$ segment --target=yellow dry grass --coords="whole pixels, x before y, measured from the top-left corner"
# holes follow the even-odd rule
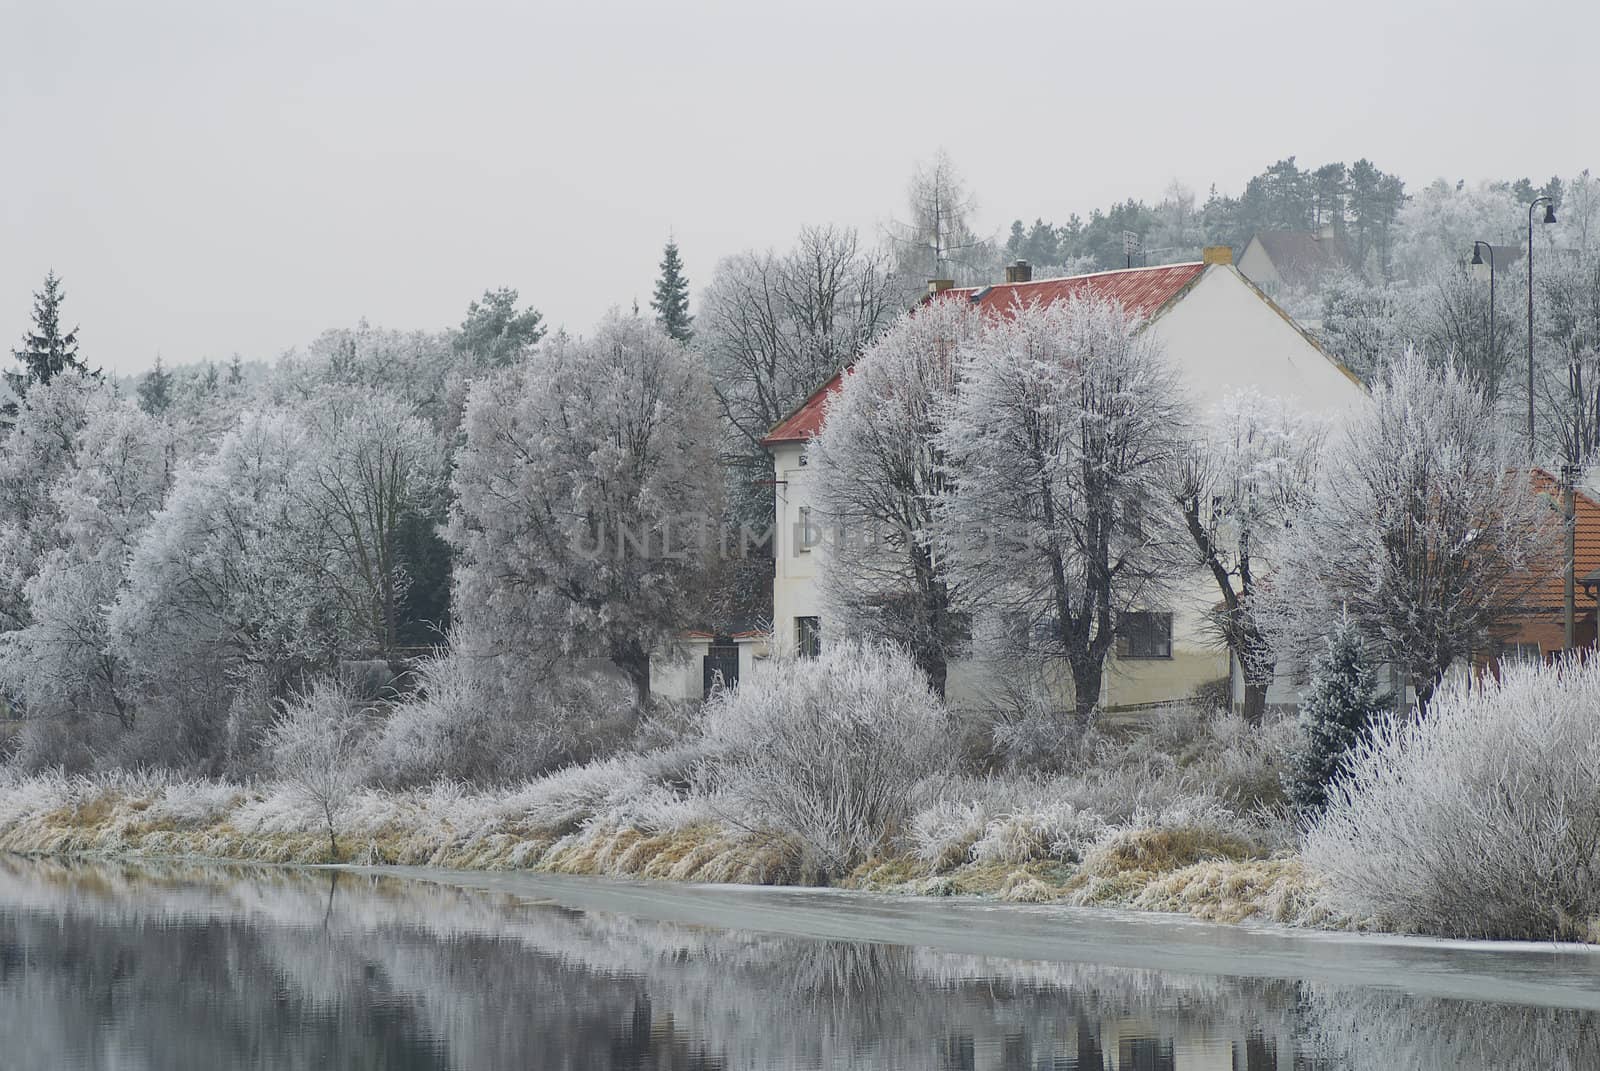
[[[815,882],[801,845],[787,838],[703,824],[661,832],[595,822],[563,837],[509,818],[490,829],[461,833],[430,817],[423,806],[397,799],[395,819],[356,834],[341,834],[339,859],[331,860],[326,835],[311,824],[293,832],[263,833],[233,825],[245,804],[262,799],[254,790],[241,789],[215,817],[178,819],[152,809],[153,799],[112,789],[18,817],[0,828],[0,850],[27,854],[215,858],[247,862],[319,864],[332,861],[485,870],[525,870],[693,882],[798,885]],[[1246,841],[1213,831],[1179,828],[1125,831],[1089,851],[1079,866],[1052,859],[933,867],[906,854],[877,859],[858,867],[840,884],[861,890],[934,895],[978,896],[1023,903],[1065,902],[1184,913],[1224,923],[1256,918],[1309,926],[1354,926],[1321,906],[1315,883],[1296,857],[1260,858]],[[1600,919],[1590,924],[1600,937]]]

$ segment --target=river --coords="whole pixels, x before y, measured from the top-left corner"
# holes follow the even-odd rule
[[[829,1068],[1277,1071],[1358,1068],[1600,1068],[1600,951],[1572,948],[1464,944],[1218,926],[1165,916],[858,895],[826,891],[663,886],[529,875],[0,859],[0,1066],[8,1069],[475,1068]]]

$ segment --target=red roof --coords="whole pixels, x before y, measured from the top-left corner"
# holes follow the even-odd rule
[[[1204,263],[1191,263],[1112,271],[1063,278],[977,288],[952,289],[944,292],[943,297],[966,296],[986,312],[997,313],[1011,308],[1017,304],[1027,305],[1036,302],[1047,305],[1076,296],[1090,294],[1103,300],[1115,301],[1131,316],[1150,317],[1187,288],[1205,269]]]
[[[1580,489],[1574,496],[1574,571],[1577,578],[1581,579],[1600,569],[1600,504]],[[1563,540],[1560,550],[1563,566],[1562,571],[1545,576],[1523,600],[1524,607],[1560,608],[1564,606],[1564,592],[1565,532],[1558,526],[1552,526],[1551,538]],[[1553,497],[1559,495],[1560,485],[1553,475],[1541,468],[1536,468],[1533,473],[1534,492]],[[1593,606],[1586,605],[1580,587],[1578,605],[1579,616]]]
[[[1150,317],[1177,297],[1206,270],[1202,262],[1112,271],[1062,278],[975,288],[949,289],[938,296],[945,300],[963,298],[976,304],[986,313],[997,315],[1020,304],[1051,304],[1074,296],[1090,294],[1119,303],[1130,315]],[[841,386],[843,373],[837,373],[795,410],[772,428],[762,443],[767,446],[808,441],[821,430],[827,399]]]

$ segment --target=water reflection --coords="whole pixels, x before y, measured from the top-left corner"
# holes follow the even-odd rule
[[[623,1068],[646,1069],[775,1068],[1228,1069],[1600,1067],[1596,1014],[1449,1001],[1286,981],[1188,976],[1119,968],[995,959],[884,945],[821,941],[660,923],[529,902],[505,895],[348,874],[211,867],[142,868],[0,859],[0,1065],[23,1068]]]

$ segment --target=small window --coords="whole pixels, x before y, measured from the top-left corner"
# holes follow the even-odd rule
[[[801,505],[798,509],[798,521],[795,534],[795,546],[797,555],[809,553],[817,541],[819,535],[813,526],[810,507]]]
[[[1116,648],[1118,657],[1129,659],[1168,659],[1172,657],[1171,642],[1172,614],[1144,611],[1124,613],[1119,621]]]
[[[1501,665],[1507,665],[1515,663],[1525,663],[1540,664],[1542,660],[1542,653],[1540,644],[1536,642],[1517,642],[1504,644],[1500,651],[1498,660]]]
[[[815,616],[796,617],[796,650],[800,658],[817,658],[821,652],[820,618]]]

